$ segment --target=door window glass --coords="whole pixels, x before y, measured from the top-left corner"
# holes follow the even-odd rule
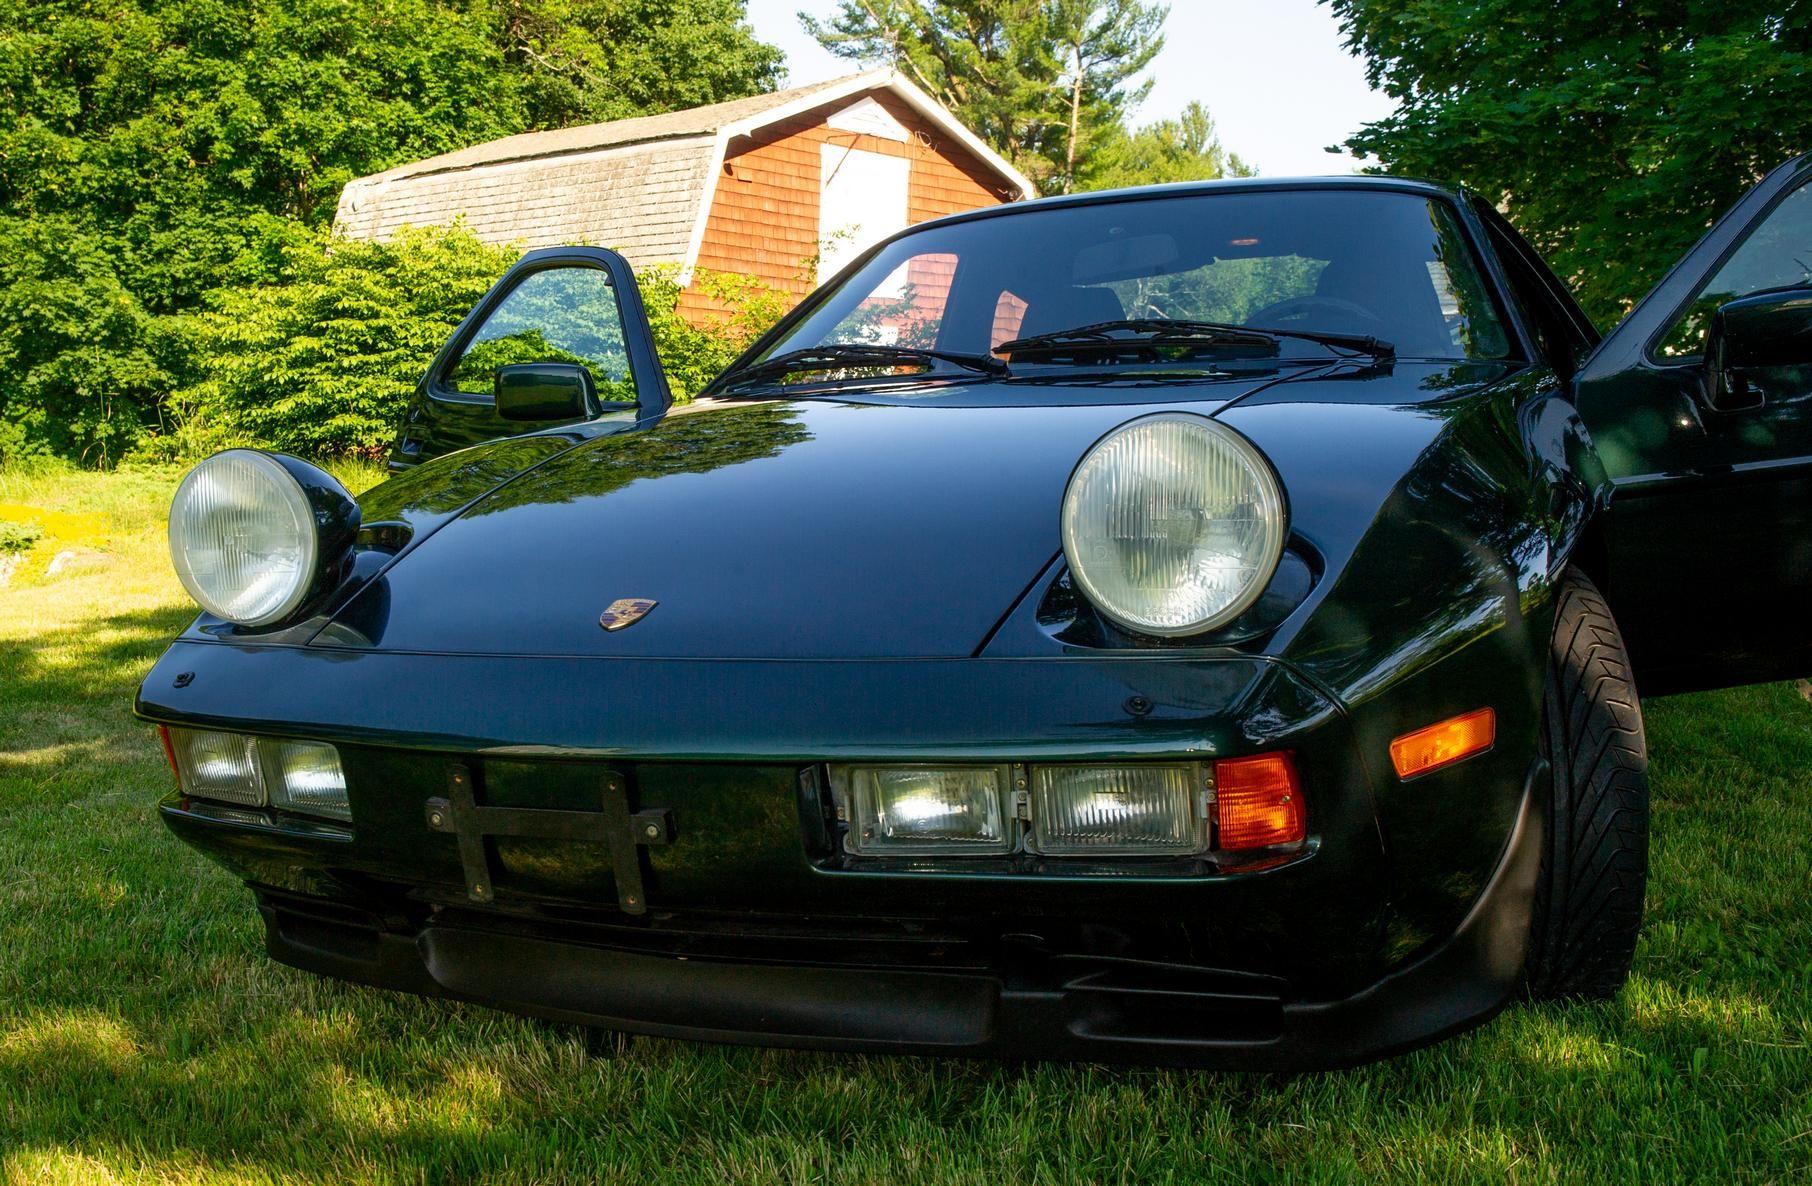
[[[1724,303],[1765,290],[1812,285],[1812,185],[1804,185],[1792,192],[1765,218],[1703,288],[1680,319],[1663,337],[1659,353],[1670,358],[1700,355],[1712,314]]]
[[[617,294],[608,273],[598,268],[567,266],[531,273],[506,296],[467,344],[447,379],[449,386],[464,394],[491,395],[496,368],[519,363],[557,362],[581,365],[590,371],[600,399],[607,402],[633,402],[636,398],[625,343]]]

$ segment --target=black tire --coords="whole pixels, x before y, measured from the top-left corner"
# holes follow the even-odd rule
[[[1649,794],[1647,753],[1640,705],[1621,636],[1601,594],[1584,574],[1569,568],[1561,584],[1543,712],[1543,746],[1553,770],[1553,792],[1525,967],[1527,993],[1534,999],[1607,999],[1615,994],[1627,979],[1641,923],[1648,862]]]

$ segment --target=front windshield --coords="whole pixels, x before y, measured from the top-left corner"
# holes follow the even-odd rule
[[[989,355],[1004,342],[1124,319],[1184,320],[1297,332],[1369,336],[1394,345],[1397,357],[1445,360],[1501,359],[1510,355],[1510,343],[1459,223],[1446,203],[1400,192],[1324,189],[1159,196],[1020,212],[926,229],[897,239],[845,281],[815,297],[802,319],[762,357],[827,346],[873,345]],[[1278,346],[1281,357],[1327,358],[1329,349],[1301,339],[1284,339]]]

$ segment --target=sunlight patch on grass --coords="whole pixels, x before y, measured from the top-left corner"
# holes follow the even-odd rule
[[[0,1183],[10,1186],[30,1183],[34,1186],[112,1186],[124,1180],[100,1159],[80,1153],[59,1149],[39,1147],[8,1152],[0,1161]]]
[[[416,1108],[438,1131],[448,1134],[480,1135],[504,1118],[510,1107],[508,1085],[504,1076],[495,1065],[465,1062],[446,1068],[446,1077],[432,1085]]]
[[[1618,1001],[1624,1015],[1631,1023],[1650,1030],[1675,1029],[1719,1038],[1755,1041],[1782,1041],[1790,1037],[1788,1027],[1769,1004],[1745,995],[1726,992],[1704,992],[1687,983],[1671,983],[1635,974]]]
[[[1640,1062],[1641,1055],[1622,1042],[1584,1026],[1567,1016],[1572,1007],[1551,1007],[1521,1011],[1499,1023],[1512,1028],[1516,1038],[1511,1044],[1516,1058],[1549,1071],[1609,1073],[1627,1071]]]
[[[42,771],[67,765],[73,761],[91,762],[99,758],[105,749],[105,742],[91,739],[86,741],[53,743],[26,750],[11,750],[0,753],[0,770]]]
[[[57,1010],[35,1015],[0,1032],[0,1067],[47,1061],[78,1061],[98,1065],[118,1074],[140,1054],[138,1042],[121,1019],[93,1011]]]
[[[393,1139],[407,1129],[410,1116],[410,1102],[383,1085],[357,1076],[345,1066],[332,1065],[315,1070],[311,1077],[311,1091],[325,1101],[325,1108],[332,1122],[347,1129],[369,1133],[374,1138]]]
[[[1360,1162],[1370,1175],[1396,1175],[1418,1171],[1434,1171],[1436,1179],[1460,1175],[1476,1181],[1511,1181],[1514,1168],[1530,1161],[1536,1151],[1498,1127],[1467,1124],[1456,1128],[1420,1129],[1384,1140]]]
[[[68,546],[98,547],[106,541],[105,520],[99,513],[73,513],[15,503],[0,502],[0,521],[33,523],[43,529],[48,537]]]

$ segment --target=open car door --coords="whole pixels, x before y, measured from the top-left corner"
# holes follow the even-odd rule
[[[1730,210],[1601,344],[1576,377],[1575,403],[1613,482],[1603,538],[1603,577],[1644,696],[1812,674],[1812,154],[1776,169]]]
[[[496,438],[589,421],[615,421],[626,427],[664,412],[672,401],[633,273],[623,256],[602,248],[569,247],[538,250],[525,255],[497,282],[448,339],[419,385],[393,446],[389,468],[398,471],[435,456]]]

